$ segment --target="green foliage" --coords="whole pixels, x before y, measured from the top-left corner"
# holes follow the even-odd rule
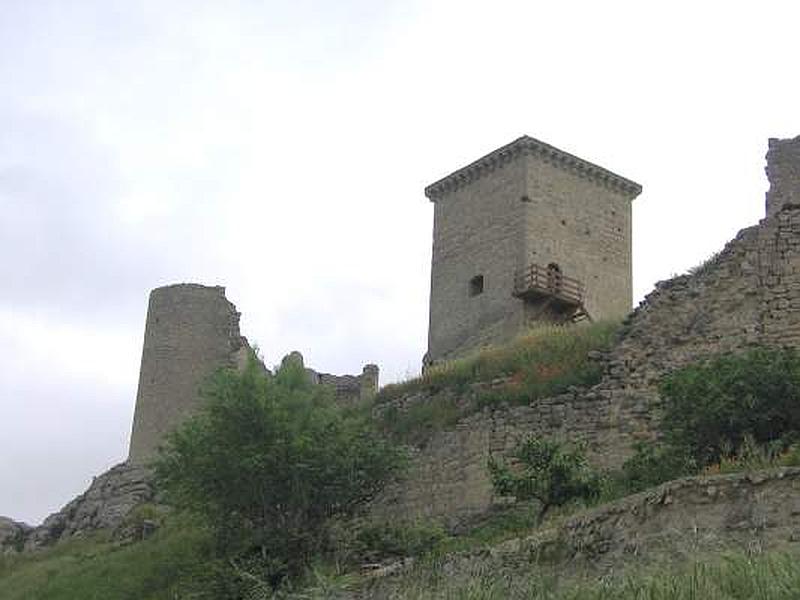
[[[121,546],[101,535],[65,542],[40,552],[0,557],[0,600],[108,600],[171,600],[175,598],[198,598],[194,593],[204,585],[206,575],[211,565],[211,535],[205,528],[185,516],[172,516],[150,537],[142,542]]]
[[[432,551],[442,545],[449,536],[441,525],[435,522],[405,522],[391,523],[387,522],[365,526],[356,533],[355,550],[362,561],[382,561],[388,559],[422,555]]]
[[[797,438],[800,427],[800,358],[794,349],[757,348],[742,354],[726,354],[712,360],[684,367],[665,378],[660,387],[663,404],[663,416],[661,423],[665,443],[669,446],[684,450],[701,466],[718,463],[727,448],[740,448],[748,435],[759,445],[781,440],[786,444]]]
[[[597,367],[588,360],[588,353],[593,350],[603,350],[608,348],[618,327],[616,322],[599,322],[584,326],[541,326],[533,329],[504,346],[486,348],[467,358],[450,361],[431,367],[420,377],[398,384],[390,384],[381,389],[376,398],[376,402],[382,403],[416,391],[436,392],[448,388],[463,391],[470,384],[489,381],[502,377],[515,377],[513,387],[521,387],[538,397],[555,394],[571,385],[576,385],[595,379]]]
[[[418,392],[435,393],[445,391],[451,392],[438,394],[429,400],[417,402],[401,409],[390,405],[380,414],[384,431],[407,443],[422,444],[432,432],[453,426],[458,420],[487,406],[494,407],[503,403],[524,404],[564,392],[573,386],[588,386],[598,382],[602,373],[602,366],[589,358],[591,352],[607,350],[617,329],[616,323],[601,322],[584,326],[545,326],[534,329],[504,346],[487,348],[470,357],[452,361],[432,367],[421,377],[399,384],[390,384],[381,389],[376,399],[377,404],[386,403],[403,395]],[[473,393],[466,393],[470,385],[489,382],[501,378],[507,378],[506,385]]]
[[[457,421],[468,413],[458,403],[456,398],[449,395],[437,397],[430,400],[416,403],[407,408],[401,409],[393,405],[386,407],[380,414],[380,423],[384,431],[389,435],[407,444],[422,445],[433,433],[452,427]]]
[[[570,501],[578,499],[591,500],[599,496],[601,489],[601,480],[590,468],[581,448],[568,448],[557,441],[531,436],[522,440],[511,455],[515,463],[511,465],[491,458],[488,465],[494,490],[500,495],[513,497],[519,500],[538,500],[541,507],[539,514],[540,521],[552,506],[561,506]]]
[[[297,576],[325,548],[333,519],[349,517],[373,498],[403,462],[403,454],[375,433],[368,420],[345,414],[332,403],[327,388],[310,384],[301,366],[289,362],[272,377],[265,377],[253,360],[243,372],[219,371],[204,391],[208,400],[205,409],[174,433],[156,466],[157,479],[174,505],[187,508],[204,517],[214,530],[219,555],[228,559],[240,581],[250,580],[253,586],[277,584],[285,578]]]
[[[697,472],[697,468],[691,456],[686,452],[673,447],[653,442],[639,442],[634,446],[635,454],[623,464],[618,482],[620,486],[615,496],[619,497],[631,493],[635,493],[668,481]]]

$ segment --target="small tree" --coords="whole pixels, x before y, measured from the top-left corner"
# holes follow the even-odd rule
[[[314,555],[324,548],[332,520],[350,516],[374,497],[404,460],[401,452],[375,433],[366,417],[347,416],[332,403],[329,389],[311,384],[302,366],[288,361],[273,377],[266,376],[253,359],[242,374],[229,370],[217,372],[206,389],[207,407],[172,434],[155,466],[157,478],[173,503],[204,516],[215,533],[218,551],[245,577],[262,577],[274,585],[287,576],[297,575]]]
[[[541,505],[539,516],[540,523],[551,507],[560,506],[574,499],[594,499],[599,496],[601,488],[600,479],[590,468],[582,450],[578,447],[570,449],[554,440],[530,436],[520,442],[511,455],[512,460],[510,464],[490,458],[488,465],[494,489],[499,495],[513,497],[519,500],[537,499]]]

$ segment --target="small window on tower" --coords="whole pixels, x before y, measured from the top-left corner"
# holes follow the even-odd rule
[[[470,296],[476,296],[482,293],[484,289],[484,279],[483,275],[477,275],[470,279],[469,286],[469,292]]]

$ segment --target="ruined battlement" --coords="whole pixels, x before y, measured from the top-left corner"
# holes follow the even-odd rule
[[[220,368],[244,368],[251,353],[250,345],[239,329],[240,314],[226,297],[224,287],[183,283],[154,289],[150,295],[146,323],[138,390],[128,459],[131,464],[144,464],[154,457],[165,436],[197,411],[202,403],[200,388],[205,378]],[[350,405],[373,396],[378,390],[379,370],[375,364],[367,364],[360,375],[334,375],[305,368],[312,383],[333,387],[335,400],[341,405]],[[303,365],[303,356],[294,351],[283,360],[299,360]]]
[[[360,375],[337,375],[320,372],[305,366],[304,356],[296,350],[285,356],[282,362],[291,361],[297,363],[304,368],[311,382],[316,385],[324,385],[333,389],[335,402],[341,406],[353,405],[371,398],[379,391],[379,367],[373,363],[365,364]]]
[[[790,139],[770,139],[767,160],[766,174],[770,182],[770,187],[766,197],[766,215],[769,217],[774,215],[787,205],[800,205],[800,136]]]

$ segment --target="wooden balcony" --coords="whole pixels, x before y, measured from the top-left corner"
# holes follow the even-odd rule
[[[532,263],[530,266],[515,273],[513,295],[519,298],[531,300],[537,300],[546,299],[553,303],[561,305],[565,308],[578,308],[583,307],[585,296],[585,290],[582,282],[576,279],[564,276],[558,267],[554,265],[546,267]]]

